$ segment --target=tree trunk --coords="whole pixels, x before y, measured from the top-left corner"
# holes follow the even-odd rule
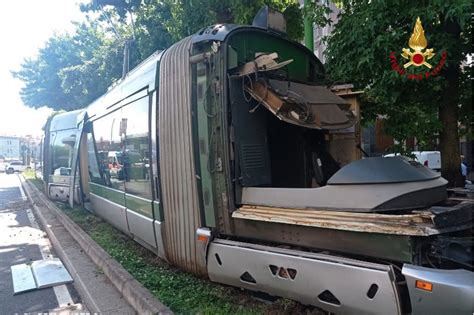
[[[449,181],[448,186],[453,187],[463,187],[464,185],[461,173],[460,164],[459,135],[458,134],[458,117],[457,98],[451,93],[452,89],[451,82],[443,93],[444,104],[439,110],[439,118],[443,125],[440,135],[440,142],[441,162],[442,166],[441,173],[444,178]]]
[[[459,97],[460,93],[459,88],[461,54],[452,51],[451,59],[448,53],[448,58],[450,59],[449,66],[443,71],[443,75],[447,81],[447,85],[442,94],[442,104],[439,110],[439,118],[443,126],[440,134],[441,170],[442,176],[449,181],[448,187],[463,187],[464,183],[461,173],[460,162],[459,136],[458,129],[458,113]],[[460,29],[459,25],[449,18],[444,25],[446,32],[455,38],[459,41]]]

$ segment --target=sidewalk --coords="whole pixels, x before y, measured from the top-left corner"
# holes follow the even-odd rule
[[[47,259],[51,257],[57,257],[45,232],[39,226],[23,191],[17,176],[13,175],[0,174],[0,313],[5,314],[45,312],[63,313],[68,312],[88,312],[73,285],[60,285],[45,289],[35,290],[14,294],[13,281],[10,266],[27,263],[37,260]]]

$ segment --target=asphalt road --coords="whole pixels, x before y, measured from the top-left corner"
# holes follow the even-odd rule
[[[17,175],[8,175],[0,172],[0,314],[55,312],[65,311],[76,304],[80,304],[80,298],[71,284],[21,293],[14,295],[12,278],[10,267],[17,264],[28,263],[29,261],[40,260],[50,256],[57,257],[52,249],[46,234],[39,227],[21,188],[21,183]]]

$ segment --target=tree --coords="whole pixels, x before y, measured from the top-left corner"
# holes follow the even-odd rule
[[[44,48],[40,49],[37,59],[27,58],[21,66],[21,70],[12,73],[14,76],[24,81],[25,85],[21,90],[20,94],[23,101],[26,105],[37,108],[53,104],[57,104],[66,108],[70,108],[70,101],[61,88],[62,81],[59,75],[59,70],[80,62],[73,49],[70,44],[72,40],[68,35],[58,35],[48,40]]]
[[[122,50],[121,45],[115,37],[107,36],[107,33],[100,29],[95,22],[76,24],[76,32],[72,38],[73,42],[71,43],[80,57],[80,62],[58,70],[59,75],[62,81],[61,86],[62,91],[67,95],[76,108],[81,108],[89,104],[107,91],[107,88],[115,81],[120,78],[122,71]]]
[[[328,41],[328,49],[326,53],[328,58],[327,71],[333,81],[353,82],[359,88],[364,89],[363,117],[365,121],[375,120],[376,115],[384,115],[386,119],[385,124],[387,133],[400,141],[415,136],[422,143],[429,143],[439,132],[439,145],[442,161],[442,173],[451,185],[461,186],[458,122],[460,118],[466,119],[465,124],[472,123],[472,99],[470,95],[472,86],[471,75],[472,64],[461,66],[471,52],[472,39],[471,8],[471,1],[371,1],[367,0],[351,1],[341,1],[342,9],[340,19]],[[413,31],[415,21],[419,15],[428,41],[428,48],[435,49],[435,55],[429,62],[434,65],[440,63],[443,57],[442,52],[446,52],[446,62],[439,75],[419,80],[412,80],[392,70],[389,56],[393,52],[401,66],[405,61],[400,55],[403,47],[408,47],[408,40]],[[411,67],[405,70],[407,74],[420,72],[419,68]]]
[[[140,58],[142,60],[146,58],[157,50],[163,50],[172,45],[172,37],[165,25],[165,21],[171,20],[171,10],[165,3],[156,1],[147,5],[140,6],[136,12],[136,34],[137,38],[136,40]]]
[[[166,21],[171,20],[171,9],[168,3],[162,1],[132,0],[128,1],[122,0],[98,0],[91,3],[80,5],[81,11],[85,13],[94,12],[100,15],[95,14],[96,21],[102,25],[108,25],[102,31],[116,38],[119,37],[117,44],[123,46],[125,39],[133,39],[131,48],[130,65],[133,68],[157,50],[163,50],[170,46],[173,42],[169,30],[165,27]],[[130,15],[134,22],[133,24],[129,21]]]
[[[203,27],[218,23],[230,23],[246,25],[251,24],[254,17],[258,10],[265,5],[269,6],[284,13],[287,20],[288,33],[290,37],[295,40],[301,40],[303,36],[302,14],[297,0],[244,0],[240,1],[228,0],[165,0],[164,2],[169,6],[172,18],[166,21],[165,25],[175,41],[193,34]]]
[[[26,82],[20,92],[21,98],[26,105],[36,108],[47,106],[57,110],[70,110],[84,107],[106,91],[108,86],[120,76],[122,68],[121,49],[116,45],[115,40],[104,34],[92,21],[76,24],[76,31],[73,35],[63,34],[56,34],[47,41],[44,47],[40,49],[36,58],[27,58],[22,64],[20,70],[12,72],[14,76]]]

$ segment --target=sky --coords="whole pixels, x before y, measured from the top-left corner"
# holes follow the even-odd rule
[[[20,97],[20,90],[23,84],[21,80],[12,78],[11,71],[19,69],[22,62],[25,58],[34,57],[37,52],[54,33],[70,32],[74,29],[71,21],[79,21],[83,15],[79,9],[78,3],[88,0],[10,0],[2,2],[2,15],[0,19],[0,38],[2,42],[0,49],[0,89],[2,97],[0,104],[0,135],[13,135],[22,136],[29,135],[40,136],[42,127],[52,110],[46,107],[36,110],[25,106]]]

